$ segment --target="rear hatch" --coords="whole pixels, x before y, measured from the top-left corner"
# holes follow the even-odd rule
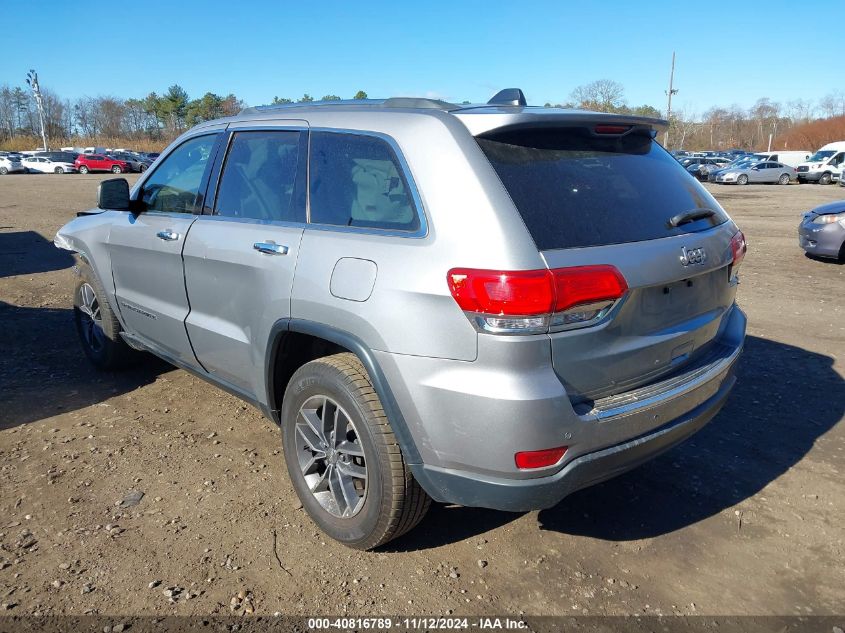
[[[508,127],[483,132],[475,138],[501,180],[550,269],[594,265],[613,265],[623,274],[629,290],[601,316],[592,321],[550,328],[553,367],[575,402],[586,404],[654,382],[712,356],[718,344],[720,325],[734,301],[736,280],[732,276],[732,240],[738,230],[713,197],[669,154],[653,140],[654,132],[649,125],[612,125],[579,121],[577,125]]]

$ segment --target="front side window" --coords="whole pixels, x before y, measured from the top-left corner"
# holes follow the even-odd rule
[[[385,140],[368,135],[328,132],[314,132],[311,136],[310,163],[310,219],[311,223],[415,232],[420,228],[420,220],[402,167],[392,148]]]
[[[271,221],[305,221],[304,165],[300,170],[300,156],[306,151],[303,145],[304,135],[297,131],[246,131],[234,133],[225,162],[219,186],[214,214],[229,217]]]
[[[141,199],[145,211],[151,212],[194,213],[198,205],[198,196],[204,173],[209,161],[216,139],[216,133],[193,138],[185,142],[167,156],[144,183],[141,195]]]

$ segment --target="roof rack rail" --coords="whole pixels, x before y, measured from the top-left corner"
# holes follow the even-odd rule
[[[427,98],[405,97],[393,97],[385,100],[382,104],[387,107],[406,108],[415,108],[449,110],[459,109],[461,106],[440,100]]]
[[[437,109],[447,111],[460,109],[460,106],[440,100],[426,98],[406,97],[393,97],[386,99],[354,99],[283,103],[271,104],[244,108],[239,114],[255,114],[263,112],[287,109],[302,108],[340,106],[377,106],[397,108],[430,109]]]
[[[385,101],[382,99],[347,99],[345,100],[326,100],[299,102],[276,103],[264,105],[247,107],[241,110],[239,114],[248,114],[285,109],[320,106],[341,105],[380,105]]]

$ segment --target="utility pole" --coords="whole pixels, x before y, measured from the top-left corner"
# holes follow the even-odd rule
[[[26,84],[30,86],[34,97],[39,114],[41,133],[43,143],[44,151],[48,150],[44,115],[43,96],[41,92],[36,71],[31,69],[27,74]]]
[[[668,120],[671,127],[671,110],[672,96],[678,92],[678,90],[673,88],[673,84],[675,61],[675,53],[673,50],[672,56],[672,60],[669,83],[669,89],[665,92],[668,96],[667,113],[666,119]],[[667,126],[667,130],[664,135],[664,145],[668,150],[669,133],[669,129]]]

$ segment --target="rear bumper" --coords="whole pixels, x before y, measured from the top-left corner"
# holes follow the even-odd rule
[[[482,507],[506,511],[522,512],[553,507],[571,493],[614,477],[634,468],[679,444],[706,425],[721,409],[736,380],[731,370],[723,380],[716,394],[686,414],[650,433],[604,449],[583,455],[570,462],[556,474],[538,479],[518,480],[485,477],[441,469],[419,466],[414,469],[414,476],[436,501],[453,503],[473,507]]]
[[[478,393],[461,393],[462,399],[456,400],[455,391],[485,385],[490,376],[469,384],[453,373],[445,383],[453,392],[440,388],[428,395],[425,389],[414,392],[415,407],[406,409],[404,393],[396,399],[404,411],[422,460],[409,466],[422,486],[435,501],[510,511],[529,511],[553,506],[574,491],[615,476],[667,450],[705,425],[720,409],[735,381],[734,369],[742,349],[746,325],[745,316],[735,305],[724,319],[716,347],[702,359],[679,374],[644,387],[596,401],[591,411],[575,414],[556,377],[544,384],[544,372],[530,373],[526,383],[497,382],[494,395],[486,399]],[[534,471],[518,470],[513,462],[516,450],[536,450],[557,446],[570,447],[558,465]],[[562,397],[553,395],[551,382],[555,382]],[[393,385],[391,369],[385,372]],[[424,412],[422,420],[414,417]]]

